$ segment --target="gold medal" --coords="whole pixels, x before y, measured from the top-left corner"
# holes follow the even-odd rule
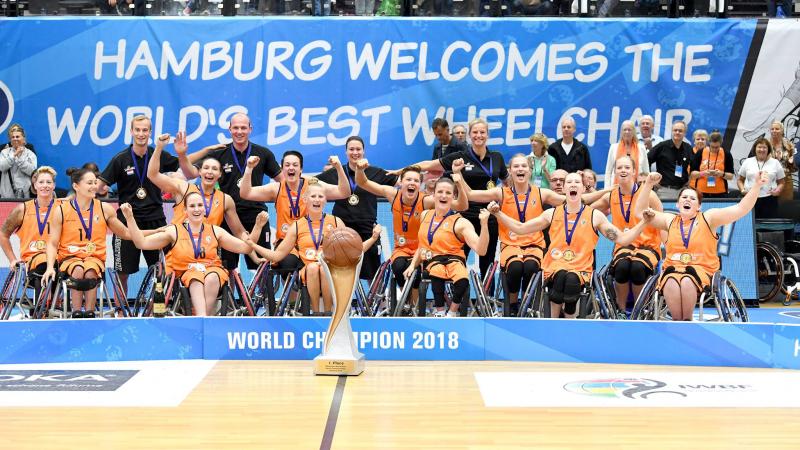
[[[565,261],[569,262],[575,259],[576,256],[574,252],[573,251],[568,249],[563,253],[563,257]]]
[[[285,233],[288,232],[289,228],[289,224],[283,224],[281,227],[281,231]]]
[[[423,259],[427,260],[431,260],[433,257],[433,252],[430,250],[426,250],[423,254]]]
[[[305,253],[305,256],[307,260],[315,260],[316,258],[316,251],[312,249],[307,249]]]
[[[398,239],[398,245],[402,246],[406,244],[406,238],[402,236],[399,236]]]
[[[486,187],[487,185],[487,190],[490,189],[492,189],[497,186],[496,185],[494,182],[495,181],[490,180],[489,182],[488,180]]]
[[[206,267],[204,264],[200,263],[193,263],[191,266],[193,269],[197,271],[202,273],[206,272]]]
[[[46,244],[44,240],[39,240],[35,241],[35,249],[38,250],[43,250],[46,248]]]
[[[352,194],[348,199],[348,203],[352,206],[354,206],[358,205],[360,201],[359,197],[355,194]]]
[[[88,242],[85,247],[85,251],[88,253],[93,253],[96,248],[96,244],[92,242]]]
[[[142,187],[141,187],[136,190],[136,197],[141,200],[145,199],[147,195],[146,190]]]
[[[692,261],[692,257],[691,254],[687,253],[682,253],[680,256],[680,261],[685,264],[687,264],[691,262]]]

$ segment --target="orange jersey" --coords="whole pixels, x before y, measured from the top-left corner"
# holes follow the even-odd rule
[[[53,199],[52,207],[48,210],[48,205],[40,205],[37,212],[35,200],[26,201],[23,205],[23,215],[22,220],[16,232],[20,240],[20,258],[27,262],[31,261],[35,255],[45,252],[46,246],[50,233],[50,221],[52,217],[53,210],[60,207],[61,201]],[[37,213],[44,226],[40,235],[37,219]]]
[[[416,200],[411,205],[407,205],[402,202],[402,193],[398,190],[393,200],[391,209],[393,218],[394,240],[394,250],[391,258],[393,259],[400,256],[411,257],[416,251],[419,245],[418,239],[420,224],[420,216],[424,208],[423,203],[425,196],[423,193],[418,192]],[[403,224],[405,220],[406,226],[404,231]]]
[[[177,239],[166,255],[169,259],[171,269],[180,274],[190,269],[194,269],[204,273],[206,268],[214,267],[223,268],[219,253],[220,250],[217,238],[214,232],[213,225],[204,222],[201,230],[193,230],[191,237],[188,228],[188,223],[184,224],[175,225]],[[195,251],[193,245],[198,245],[200,254],[195,258]],[[199,236],[200,241],[196,242]],[[196,243],[191,242],[194,239]]]
[[[301,178],[300,185],[300,192],[291,191],[291,201],[289,195],[285,181],[280,182],[279,189],[275,202],[276,219],[277,221],[276,240],[283,240],[292,223],[299,219],[304,217],[307,213],[304,195],[307,185],[306,180]],[[297,202],[296,214],[292,213],[291,203]]]
[[[714,170],[718,170],[725,173],[725,156],[724,151],[721,147],[715,156],[710,155],[710,150],[707,146],[703,151],[699,171]],[[726,192],[726,183],[719,177],[715,177],[713,186],[708,186],[708,177],[704,176],[696,179],[694,185],[697,190],[703,193],[717,194]]]
[[[443,218],[436,216],[435,210],[428,210],[423,213],[418,233],[419,248],[423,250],[423,259],[427,260],[434,256],[443,255],[455,256],[465,259],[465,254],[463,248],[464,242],[457,237],[455,233],[455,227],[457,220],[461,218],[460,214],[452,212]],[[433,233],[432,242],[429,242],[428,237],[429,231]]]
[[[322,249],[323,236],[337,227],[336,217],[331,214],[323,214],[321,220],[311,220],[309,228],[309,216],[304,217],[294,222],[296,227],[297,235],[295,250],[305,265],[317,261],[317,256]],[[313,243],[315,238],[318,244]]]
[[[592,265],[594,258],[593,252],[598,240],[598,234],[592,223],[594,209],[584,205],[578,219],[578,212],[567,214],[569,225],[565,224],[564,215],[565,205],[560,205],[555,208],[549,231],[550,245],[544,259],[542,266],[547,276],[560,270],[589,273],[593,271]],[[566,230],[572,230],[571,241],[567,245]]]
[[[204,195],[204,204],[211,204],[210,210],[206,216],[205,222],[215,225],[220,226],[224,220],[225,198],[225,193],[215,189]],[[189,183],[186,191],[181,201],[173,207],[174,214],[171,223],[177,225],[181,225],[186,221],[187,216],[185,200],[187,195],[191,192],[196,192],[200,193],[200,188],[195,184]]]
[[[625,142],[620,139],[615,157],[614,167],[616,167],[616,161],[622,157],[628,155],[633,162],[633,167],[635,175],[636,174],[640,173],[640,168],[637,167],[640,163],[638,142],[632,142],[631,146],[626,146]],[[619,184],[619,179],[615,172],[614,180],[614,184]]]
[[[526,197],[526,192],[517,192],[516,196],[510,187],[502,187],[502,194],[501,211],[510,217],[521,222],[527,221],[537,217],[543,213],[543,203],[541,197],[541,190],[537,187],[531,185],[527,201],[527,208],[525,203]],[[500,241],[508,245],[523,247],[534,245],[544,248],[546,246],[543,233],[539,232],[532,233],[520,236],[510,231],[506,225],[501,221],[499,221],[498,228]],[[520,218],[520,211],[524,210],[524,217]]]
[[[620,201],[620,189],[617,185],[610,194],[609,205],[613,224],[622,231],[626,231],[634,227],[639,223],[641,219],[637,219],[633,213],[632,206],[640,192],[637,188],[632,195],[622,195],[622,201]],[[631,245],[636,248],[648,247],[659,252],[661,245],[660,233],[656,228],[647,225],[641,233]],[[619,248],[619,245],[615,245],[615,250]],[[625,219],[627,214],[628,220]]]
[[[664,264],[665,268],[672,267],[682,270],[689,266],[701,269],[708,274],[712,274],[720,269],[720,264],[717,247],[719,237],[709,226],[703,214],[699,213],[694,220],[683,223],[683,236],[688,236],[688,245],[684,245],[681,229],[681,219],[678,215],[670,223],[666,245],[666,256]]]
[[[89,215],[89,210],[81,211],[81,217],[78,216],[78,212],[75,207],[75,201],[64,201],[60,206],[62,213],[62,229],[57,254],[59,260],[74,257],[82,259],[93,256],[101,261],[106,261],[106,243],[107,225],[100,200],[92,199],[92,215]],[[89,228],[91,223],[91,240],[87,236],[88,232],[84,227]]]

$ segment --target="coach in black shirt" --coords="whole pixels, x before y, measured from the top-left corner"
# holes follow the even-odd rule
[[[676,199],[680,189],[688,183],[693,152],[692,147],[689,143],[684,141],[686,126],[684,121],[675,121],[672,126],[672,139],[663,141],[656,145],[648,153],[648,159],[651,164],[655,164],[655,169],[662,177],[658,196],[663,199]]]
[[[347,164],[343,166],[351,188],[351,195],[347,198],[335,201],[332,211],[333,215],[339,217],[347,227],[354,229],[364,241],[371,237],[373,228],[377,221],[377,197],[373,194],[356,185],[355,180],[355,172],[356,162],[365,157],[364,143],[362,138],[358,136],[350,136],[346,142],[346,148]],[[360,277],[361,279],[372,280],[380,264],[380,260],[377,245],[373,245],[364,255]],[[365,171],[367,178],[372,181],[384,185],[396,185],[397,177],[378,167],[370,166]],[[338,183],[338,176],[335,169],[331,168],[318,175],[319,180],[334,185]]]
[[[467,146],[465,142],[454,138],[450,133],[448,122],[442,118],[435,118],[432,124],[432,129],[438,141],[433,150],[433,154],[431,159],[438,159],[450,154],[467,150]]]
[[[562,137],[550,145],[547,150],[550,155],[554,157],[557,169],[562,169],[570,173],[586,169],[592,169],[592,165],[589,150],[582,142],[574,139],[575,127],[575,121],[570,116],[563,120],[561,125]]]
[[[166,225],[160,189],[146,177],[147,167],[154,148],[147,145],[151,135],[151,120],[145,116],[137,116],[132,119],[131,127],[132,145],[118,153],[113,157],[100,175],[100,182],[110,187],[116,183],[120,204],[127,203],[131,204],[137,226],[143,230],[156,229]],[[117,272],[123,287],[127,291],[127,280],[129,275],[139,271],[140,254],[143,254],[148,265],[154,265],[159,259],[159,251],[140,251],[132,241],[122,239],[114,234],[112,241],[114,260],[114,268]],[[179,161],[173,156],[163,152],[160,159],[162,172],[177,171]],[[119,209],[116,215],[123,224],[127,222]],[[102,185],[98,187],[98,193],[104,190]]]
[[[250,156],[257,156],[261,159],[252,172],[252,186],[261,186],[265,175],[277,181],[281,179],[281,169],[275,158],[274,154],[267,148],[252,143],[249,139],[252,129],[251,121],[248,116],[242,113],[237,113],[231,119],[229,127],[232,143],[227,145],[204,149],[187,157],[186,153],[178,155],[181,164],[181,168],[188,179],[196,178],[199,174],[198,169],[192,164],[208,157],[212,157],[220,162],[222,169],[222,177],[219,182],[221,191],[230,195],[236,204],[236,212],[246,230],[253,230],[258,214],[263,211],[267,211],[266,205],[262,202],[258,202],[240,199],[240,187],[247,161]],[[227,269],[237,268],[239,258],[238,254],[222,250],[223,263]],[[259,236],[258,243],[266,248],[270,248],[268,231]],[[255,269],[258,265],[248,257],[246,260],[248,268]],[[228,224],[224,223],[223,228],[229,231]],[[264,230],[269,230],[268,222]]]

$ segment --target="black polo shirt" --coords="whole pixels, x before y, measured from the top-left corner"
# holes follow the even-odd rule
[[[208,156],[219,160],[222,168],[222,177],[219,182],[220,189],[231,196],[236,205],[236,209],[240,216],[250,216],[266,209],[265,203],[261,202],[242,200],[240,196],[240,189],[237,183],[242,178],[248,156],[248,150],[237,151],[229,143],[225,148],[209,152]],[[250,143],[250,151],[249,156],[258,156],[260,160],[258,165],[252,169],[252,186],[261,186],[265,175],[274,178],[280,174],[281,168],[271,150],[256,144]]]
[[[573,145],[568,155],[562,146],[563,138],[554,142],[548,147],[547,151],[556,161],[556,168],[564,170],[570,173],[576,172],[580,170],[592,169],[591,159],[589,150],[586,145],[576,139],[573,139]]]
[[[431,159],[439,159],[453,153],[467,151],[468,149],[466,143],[455,138],[451,138],[450,142],[447,146],[442,146],[441,142],[437,142],[436,146],[434,147],[433,154]]]
[[[131,152],[131,145],[114,156],[99,176],[109,187],[116,184],[120,203],[127,203],[131,204],[134,216],[137,222],[144,221],[150,221],[165,220],[162,204],[161,190],[151,181],[146,176],[147,164],[154,151],[153,147],[148,146],[146,157],[140,157]],[[177,171],[179,167],[178,158],[168,153],[162,151],[160,161],[161,172]],[[142,186],[148,195],[143,199],[139,199],[136,195],[136,191]],[[135,163],[139,171],[139,175],[143,177],[143,182],[138,178],[133,157],[135,156]]]
[[[354,206],[349,204],[349,199],[335,200],[332,213],[341,219],[348,226],[355,228],[352,224],[358,223],[371,225],[375,223],[377,219],[377,197],[359,186],[356,186],[354,192],[359,198],[359,203]],[[365,170],[365,174],[368,179],[378,184],[394,186],[397,182],[397,176],[389,175],[384,169],[374,166],[370,166]],[[334,168],[331,168],[318,175],[318,180],[334,185],[338,184],[338,174]],[[344,169],[350,179],[351,185],[355,180],[355,172],[349,166],[349,164],[345,164]]]
[[[487,150],[486,154],[479,164],[478,157],[470,147],[465,151],[456,153],[452,153],[439,160],[445,171],[452,172],[452,162],[461,157],[464,160],[465,166],[462,171],[462,176],[467,185],[472,189],[480,190],[484,190],[488,189],[487,184],[491,181],[496,186],[508,177],[508,172],[502,155],[498,152]],[[470,201],[468,210],[461,214],[466,217],[477,217],[481,208],[485,208],[488,203],[479,203]],[[487,173],[491,168],[491,176]]]
[[[651,165],[655,164],[657,172],[662,176],[661,186],[678,189],[682,187],[688,183],[691,162],[693,154],[692,146],[683,140],[680,147],[675,147],[671,139],[660,142],[648,152],[648,160]],[[676,166],[681,166],[681,177],[676,176]]]

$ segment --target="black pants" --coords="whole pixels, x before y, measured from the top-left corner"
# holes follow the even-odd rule
[[[380,264],[380,258],[378,250],[379,242],[376,242],[373,246],[368,249],[364,254],[363,260],[361,268],[360,279],[365,280],[372,280]],[[344,222],[346,226],[351,228],[357,232],[363,241],[365,241],[371,237],[374,223],[364,222],[358,221],[360,222]]]
[[[753,209],[754,213],[756,219],[771,218],[775,218],[777,213],[778,205],[778,199],[774,196],[770,195],[766,197],[762,197],[758,198]]]
[[[236,211],[243,226],[248,233],[253,229],[257,216],[262,210],[250,209]],[[230,252],[223,249],[221,253],[221,257],[224,267],[228,270],[238,268],[239,254]],[[270,231],[270,225],[268,220],[258,238],[257,243],[265,248],[271,248],[269,241]],[[246,264],[249,269],[256,269],[258,264],[245,255]],[[226,221],[223,221],[222,228],[230,233],[231,231]]]
[[[495,217],[491,216],[488,221],[489,241],[488,247],[485,255],[479,257],[479,263],[481,278],[482,279],[495,259],[496,248],[498,240],[498,225]],[[476,233],[479,235],[481,229],[480,222],[477,216],[473,218],[464,216],[475,228]],[[471,250],[468,245],[464,244],[465,257],[468,258]]]

